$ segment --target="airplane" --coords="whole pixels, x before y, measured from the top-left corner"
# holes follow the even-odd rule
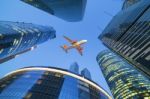
[[[88,42],[86,41],[88,40],[75,41],[77,40],[72,40],[69,38],[65,36],[64,37],[67,41],[71,43],[71,46],[64,45],[60,47],[67,53],[69,52],[67,51],[74,48],[77,49],[77,50],[82,57],[83,53],[83,47],[80,46]]]

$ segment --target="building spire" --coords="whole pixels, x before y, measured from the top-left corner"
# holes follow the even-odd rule
[[[69,70],[74,73],[79,74],[79,66],[77,62],[75,62],[70,65],[70,69]]]
[[[86,68],[84,68],[81,72],[81,74],[82,76],[91,80],[91,75],[90,71]]]

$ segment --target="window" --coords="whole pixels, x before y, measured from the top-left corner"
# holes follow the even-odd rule
[[[27,99],[31,98],[32,94],[33,93],[28,93],[25,97],[25,99]]]

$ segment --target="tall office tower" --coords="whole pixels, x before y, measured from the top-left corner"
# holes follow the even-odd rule
[[[37,45],[46,41],[49,39],[55,38],[55,30],[51,27],[37,25],[29,23],[17,22],[0,21],[0,63],[7,61],[10,59],[14,58],[20,54],[21,54],[34,49],[36,46]]]
[[[55,16],[65,20],[68,21],[74,22],[77,21],[81,21],[83,19],[86,6],[86,4],[87,0],[20,0],[35,7],[45,11],[46,12],[47,12]]]
[[[79,66],[77,62],[75,62],[70,65],[70,69],[69,70],[74,73],[79,74]]]
[[[136,67],[142,71],[146,74],[150,76],[150,23],[150,0],[139,0],[138,2],[120,11],[112,20],[99,37],[105,45],[113,51],[120,55],[129,62],[136,66]]]
[[[132,66],[130,64],[123,60],[118,56],[108,50],[104,50],[106,51],[103,51],[97,56],[97,60],[105,78],[115,99],[149,99],[150,97],[150,79],[145,76],[142,74]]]
[[[109,94],[98,85],[94,82],[85,78],[84,79],[81,75],[73,73],[67,70],[51,67],[38,66],[36,67],[30,66],[32,67],[28,67],[17,70],[10,73],[0,80],[0,99],[112,99]]]
[[[91,76],[90,71],[86,68],[82,70],[81,73],[82,76],[91,80]]]

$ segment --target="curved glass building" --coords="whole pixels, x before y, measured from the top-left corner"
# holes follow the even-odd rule
[[[67,70],[57,68],[49,67],[42,67],[38,66],[40,67],[29,67],[20,69],[12,72],[0,80],[0,99],[46,99],[112,99],[108,93],[95,83],[92,81],[83,77],[82,76]]]
[[[56,32],[52,27],[37,25],[29,23],[19,22],[18,22],[0,21],[0,63],[4,62],[16,57],[18,55],[34,49],[37,45],[42,43],[50,39],[52,39],[56,37],[55,32]]]
[[[97,55],[97,60],[105,78],[115,99],[150,99],[150,79],[142,74],[142,73],[137,70],[131,65],[122,59],[121,58],[110,51],[109,50],[105,50],[105,51],[100,52],[98,56]]]

